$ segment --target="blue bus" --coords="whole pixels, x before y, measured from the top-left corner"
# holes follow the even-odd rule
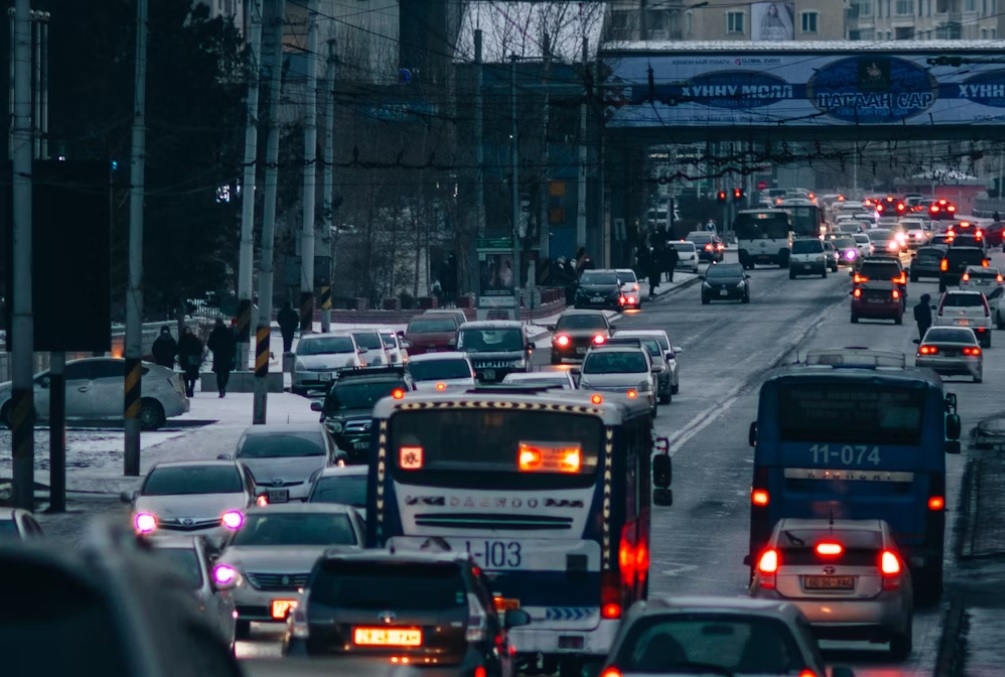
[[[811,351],[802,365],[787,367],[768,377],[760,389],[757,421],[751,424],[749,442],[755,449],[751,499],[749,551],[744,563],[753,566],[779,518],[883,519],[889,523],[914,575],[915,586],[921,598],[934,599],[941,594],[943,565],[946,492],[945,453],[960,453],[960,423],[954,394],[945,394],[940,378],[931,370],[906,367],[904,354],[855,348]]]
[[[374,439],[367,498],[367,547],[400,549],[433,548],[468,551],[487,574],[499,609],[521,608],[531,614],[531,625],[510,631],[520,665],[532,672],[578,674],[584,661],[604,659],[623,614],[632,603],[648,596],[650,505],[671,505],[670,460],[665,439],[654,442],[651,414],[645,400],[625,394],[486,385],[465,391],[435,393],[399,392],[378,402],[373,417]]]

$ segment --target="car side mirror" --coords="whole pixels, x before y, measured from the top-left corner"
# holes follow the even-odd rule
[[[508,609],[504,615],[504,624],[507,629],[526,626],[531,623],[531,617],[527,611],[520,609]]]
[[[368,348],[366,347],[359,347],[357,353],[361,355],[364,354],[368,353]]]
[[[228,453],[224,453],[222,454],[218,454],[216,458],[218,460],[232,460],[234,459],[234,455]]]
[[[751,276],[749,274],[745,274],[744,277],[746,279],[751,279]]]
[[[658,488],[668,488],[672,482],[672,460],[668,453],[660,453],[653,457],[652,462],[653,484]]]
[[[129,504],[133,503],[137,495],[137,491],[123,491],[120,495],[120,501],[123,503]]]
[[[549,331],[554,331],[558,328],[556,324],[550,324],[545,326],[545,328]]]
[[[323,403],[319,401],[312,401],[310,404],[311,411],[318,412],[323,412]]]
[[[957,406],[957,397],[955,393],[948,393],[945,397],[945,404],[947,413],[955,413]]]
[[[401,343],[401,347],[406,350],[410,349],[412,347],[412,343],[409,341],[402,339]]]
[[[757,436],[757,422],[751,422],[748,432],[748,442],[749,446],[754,447],[756,446]]]
[[[951,414],[947,414],[945,420],[946,436],[949,440],[958,441],[961,436],[961,420],[958,414],[953,413]]]
[[[667,351],[664,356],[667,361],[676,359],[676,354],[672,351]]]
[[[855,677],[854,671],[850,668],[845,666],[836,666],[831,669],[831,677]]]

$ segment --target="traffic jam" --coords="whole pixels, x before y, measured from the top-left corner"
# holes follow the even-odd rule
[[[163,460],[152,465],[136,491],[122,492],[130,533],[147,553],[185,575],[206,624],[248,671],[268,657],[284,665],[318,666],[319,674],[370,674],[421,669],[423,674],[600,676],[708,674],[843,677],[906,664],[921,654],[915,618],[930,618],[942,597],[946,554],[947,458],[961,452],[961,419],[948,379],[982,383],[994,331],[1005,328],[1005,280],[991,253],[1002,244],[1002,224],[958,215],[953,203],[914,196],[817,196],[795,190],[738,212],[728,234],[700,230],[659,244],[696,258],[690,278],[661,295],[644,269],[584,269],[570,292],[570,307],[546,321],[474,320],[457,308],[418,312],[405,327],[348,328],[301,336],[292,349],[289,384],[315,422],[250,426],[233,447],[199,460]],[[700,594],[656,574],[657,560],[674,547],[666,522],[681,519],[678,496],[696,481],[672,459],[682,445],[716,419],[686,408],[708,385],[684,360],[711,349],[691,340],[685,347],[660,313],[728,319],[753,302],[767,305],[836,274],[843,277],[830,317],[846,314],[857,332],[891,326],[910,351],[819,343],[749,381],[755,404],[749,428],[731,444],[744,452],[742,512],[728,519],[745,535],[728,576],[732,593]],[[27,512],[7,511],[5,529],[25,540],[42,531]],[[847,642],[884,651],[836,663],[827,642]]]

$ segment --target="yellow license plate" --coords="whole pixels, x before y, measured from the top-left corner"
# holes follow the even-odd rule
[[[354,645],[363,646],[413,647],[422,646],[422,629],[356,627],[353,634]]]
[[[808,590],[854,590],[854,576],[806,576],[804,579],[804,587]]]
[[[297,606],[297,600],[285,599],[280,599],[271,601],[271,617],[276,620],[285,620],[290,612]]]
[[[495,608],[499,612],[504,612],[510,610],[515,610],[520,609],[520,600],[513,598],[494,597]]]

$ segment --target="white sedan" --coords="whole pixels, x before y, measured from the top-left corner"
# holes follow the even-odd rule
[[[123,392],[126,362],[122,359],[109,357],[95,357],[66,362],[64,371],[66,420],[92,422],[119,421],[123,420]],[[145,361],[142,365],[142,393],[140,419],[142,428],[150,430],[161,427],[167,418],[179,416],[189,411],[190,404],[186,395],[181,373]],[[51,385],[51,373],[47,370],[34,375],[34,403],[37,420],[48,420]],[[0,421],[10,427],[12,410],[12,382],[0,383]]]

